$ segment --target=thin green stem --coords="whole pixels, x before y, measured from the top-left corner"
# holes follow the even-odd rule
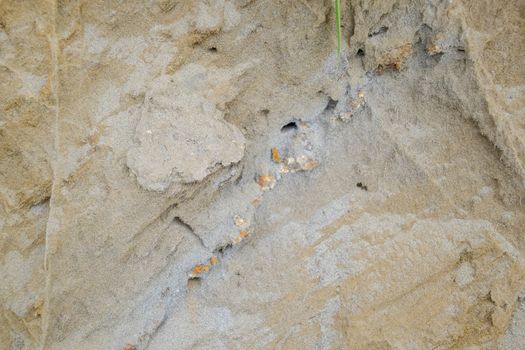
[[[337,48],[338,56],[340,55],[341,51],[341,17],[340,4],[340,0],[335,0],[336,23],[337,37]]]

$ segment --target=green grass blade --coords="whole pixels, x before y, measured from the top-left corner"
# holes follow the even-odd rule
[[[335,0],[336,23],[337,37],[337,47],[338,55],[340,55],[341,51],[341,17],[340,4],[340,0]]]

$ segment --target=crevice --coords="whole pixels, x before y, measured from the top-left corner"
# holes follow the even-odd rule
[[[200,241],[201,246],[207,250],[209,249],[206,245],[202,238],[198,235],[192,227],[191,225],[184,221],[178,216],[175,216],[173,220],[175,223],[184,227],[196,238],[199,243]]]
[[[381,26],[377,31],[369,33],[368,36],[369,38],[386,33],[389,29],[389,27],[385,26]]]
[[[158,215],[143,226],[138,230],[128,239],[128,243],[135,241],[145,233],[149,231],[155,230],[161,222],[166,222],[171,215],[173,210],[177,208],[178,203],[175,203],[170,205],[165,209]]]

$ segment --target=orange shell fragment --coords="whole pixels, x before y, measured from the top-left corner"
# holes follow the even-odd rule
[[[129,344],[126,344],[123,348],[123,350],[136,350],[135,346],[134,345],[127,343]]]
[[[239,233],[239,235],[232,240],[233,244],[237,244],[239,243],[245,238],[249,236],[249,232],[245,230],[241,230]]]
[[[260,175],[258,179],[258,184],[262,187],[264,187],[269,181],[270,183],[270,176],[266,175]]]
[[[262,175],[260,176],[259,177],[257,182],[262,189],[272,189],[275,184],[275,179],[273,175]]]
[[[199,264],[195,266],[194,266],[191,272],[190,276],[195,277],[197,277],[202,274],[209,271],[210,267],[210,265],[206,264]]]
[[[272,159],[275,163],[279,163],[281,162],[281,158],[278,149],[275,147],[274,146],[271,150],[271,155]]]
[[[218,258],[216,256],[212,256],[210,259],[210,264],[213,266],[217,264],[218,262]]]

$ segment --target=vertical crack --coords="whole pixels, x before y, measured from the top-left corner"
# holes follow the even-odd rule
[[[43,262],[45,275],[44,303],[41,324],[41,337],[40,341],[41,349],[46,347],[49,330],[50,316],[50,291],[51,279],[49,271],[48,255],[50,242],[49,238],[57,226],[54,215],[55,207],[54,203],[58,176],[59,145],[59,70],[59,44],[57,30],[57,18],[58,4],[56,0],[49,3],[50,16],[50,32],[48,37],[50,56],[50,72],[49,76],[54,108],[53,137],[53,153],[51,157],[51,166],[53,174],[49,207],[48,221],[46,225],[44,248],[44,260]]]

